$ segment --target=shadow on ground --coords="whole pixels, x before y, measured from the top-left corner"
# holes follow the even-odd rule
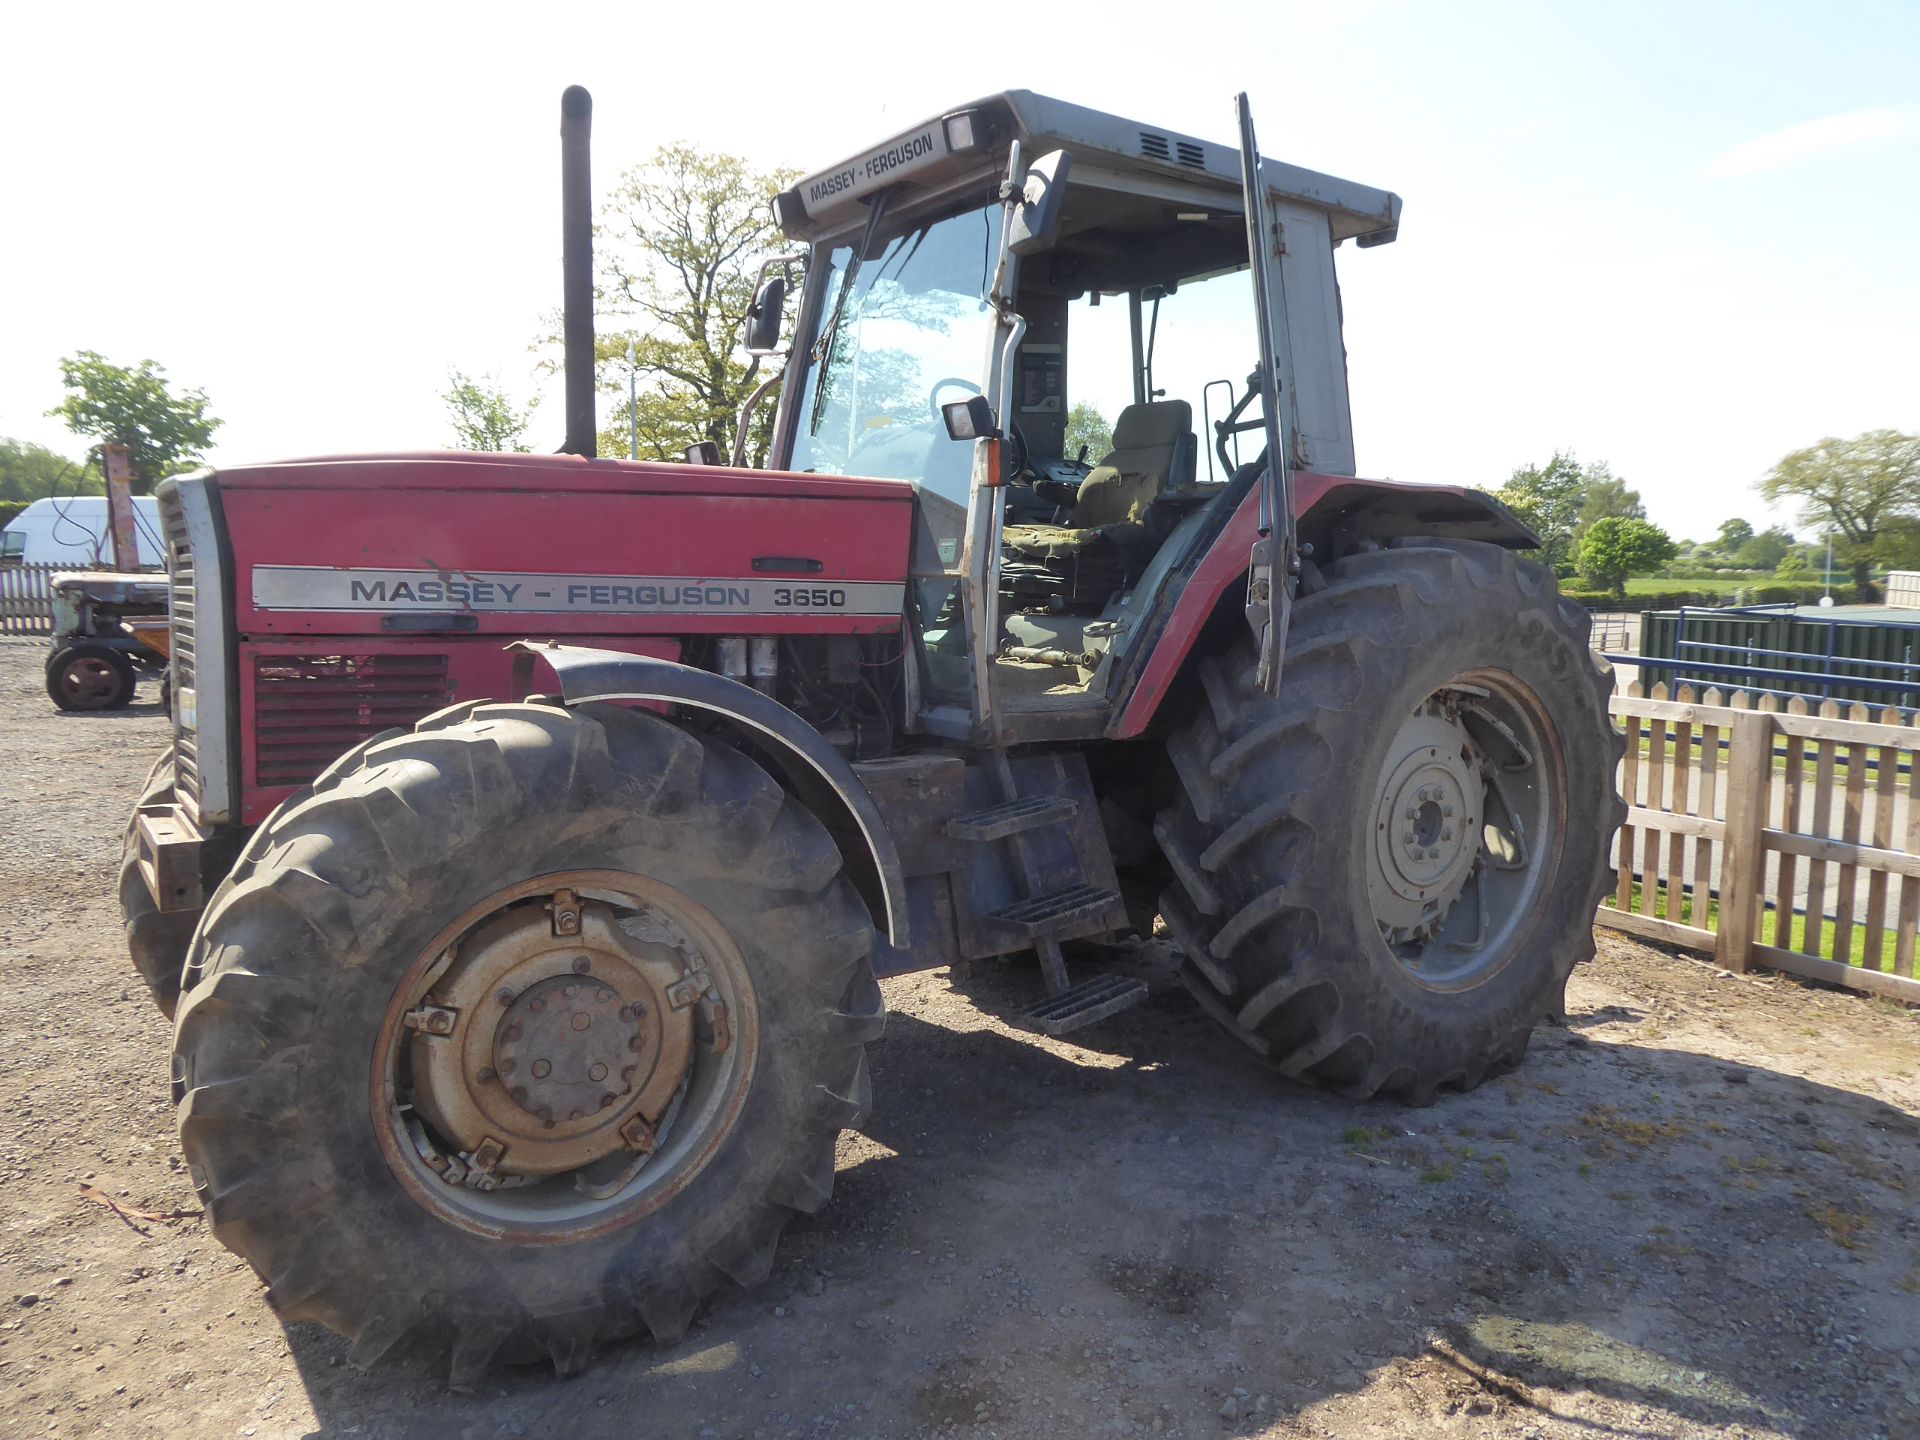
[[[984,1435],[1251,1435],[1364,1391],[1370,1420],[1420,1434],[1449,1423],[1474,1434],[1675,1435],[1710,1426],[1790,1435],[1913,1434],[1909,1347],[1920,1330],[1920,1299],[1900,1286],[1916,1247],[1905,1196],[1919,1126],[1904,1112],[1858,1094],[1686,1051],[1588,1041],[1581,1030],[1638,1017],[1614,1005],[1542,1033],[1519,1074],[1424,1109],[1352,1103],[1285,1085],[1259,1070],[1178,996],[1166,995],[1061,1047],[988,1026],[978,1010],[1009,1016],[1028,1001],[1028,976],[996,967],[956,990],[921,979],[874,1053],[876,1106],[865,1137],[848,1139],[833,1205],[795,1224],[764,1287],[711,1305],[679,1346],[609,1345],[585,1378],[563,1382],[535,1369],[500,1372],[478,1396],[449,1395],[424,1360],[403,1358],[365,1375],[345,1367],[339,1340],[301,1326],[288,1339],[327,1433],[414,1435],[907,1436],[956,1427]]]

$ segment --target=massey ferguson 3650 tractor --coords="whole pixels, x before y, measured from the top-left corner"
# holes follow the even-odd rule
[[[870,1106],[865,1049],[883,1027],[878,977],[986,957],[1034,954],[1032,1028],[1058,1034],[1140,1000],[1138,979],[1075,972],[1097,941],[1164,921],[1193,994],[1224,1031],[1279,1073],[1348,1094],[1420,1101],[1514,1066],[1591,944],[1591,912],[1608,883],[1617,748],[1584,616],[1526,554],[1536,537],[1483,495],[1355,479],[1334,251],[1396,238],[1396,195],[1258,157],[1243,99],[1238,150],[1017,91],[949,111],[806,179],[773,201],[793,253],[769,259],[746,344],[785,359],[765,468],[594,459],[584,91],[565,98],[570,454],[334,457],[201,473],[160,488],[171,561],[175,741],[135,814],[123,891],[134,958],[176,1021],[174,1075],[183,1148],[217,1236],[264,1276],[279,1314],[333,1326],[364,1364],[403,1343],[442,1350],[459,1385],[496,1363],[543,1356],[570,1372],[602,1342],[642,1330],[672,1340],[707,1296],[763,1278],[783,1224],[829,1199],[836,1137]],[[1067,444],[1072,400],[1128,392],[1104,456]],[[1236,302],[1245,345],[1223,354],[1217,318]]]

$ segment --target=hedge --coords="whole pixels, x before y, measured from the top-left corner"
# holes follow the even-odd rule
[[[0,529],[10,523],[33,502],[27,501],[8,501],[0,500]]]
[[[1733,592],[1711,593],[1681,588],[1650,593],[1630,594],[1622,601],[1607,592],[1562,586],[1561,594],[1588,609],[1619,612],[1638,612],[1672,610],[1683,607],[1717,607],[1790,603],[1802,605],[1816,604],[1826,591],[1820,582],[1805,584],[1758,584]],[[1874,594],[1862,602],[1851,585],[1841,585],[1834,588],[1835,603],[1876,603],[1879,597]]]

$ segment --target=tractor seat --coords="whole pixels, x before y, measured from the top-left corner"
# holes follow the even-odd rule
[[[1114,448],[1080,485],[1069,525],[1029,524],[1007,526],[1003,533],[1004,545],[1018,554],[1037,559],[1073,557],[1102,539],[1124,550],[1138,549],[1147,539],[1146,512],[1163,489],[1192,485],[1197,460],[1189,403],[1180,400],[1131,405],[1121,411],[1113,431]]]

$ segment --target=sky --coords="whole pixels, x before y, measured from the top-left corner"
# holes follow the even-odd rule
[[[0,10],[0,206],[0,432],[77,455],[84,446],[44,413],[61,399],[57,361],[78,348],[163,363],[175,385],[205,388],[222,419],[214,462],[445,445],[448,370],[495,373],[512,391],[556,390],[530,346],[559,300],[558,95],[571,82],[594,92],[596,188],[670,140],[812,170],[975,96],[1022,85],[1205,139],[1231,140],[1233,92],[1249,90],[1266,154],[1398,192],[1406,204],[1398,243],[1340,255],[1356,446],[1362,475],[1488,486],[1560,449],[1612,466],[1676,536],[1706,538],[1729,516],[1768,519],[1751,486],[1787,450],[1875,427],[1920,431],[1920,3],[1411,3],[1189,0],[1173,11],[1095,4],[849,7],[344,3],[322,6],[11,5]],[[553,392],[531,439],[558,445],[561,406]],[[1238,350],[1218,370],[1245,374]]]

